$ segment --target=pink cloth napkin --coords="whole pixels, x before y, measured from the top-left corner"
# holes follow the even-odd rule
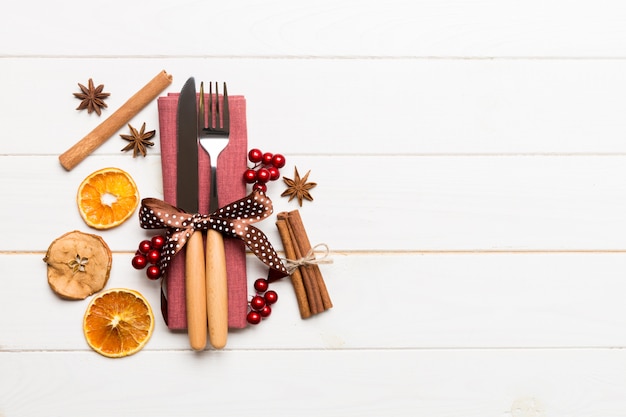
[[[230,124],[231,131],[229,143],[218,159],[218,192],[220,207],[246,196],[246,187],[242,175],[247,166],[247,133],[245,96],[229,96]],[[170,93],[158,98],[160,134],[164,200],[176,207],[177,151],[177,113],[178,93]],[[247,286],[245,244],[241,240],[224,237],[228,283],[228,304],[229,328],[242,328],[246,327],[247,301]],[[170,329],[187,329],[186,314],[184,266],[184,250],[174,257],[167,271],[162,292],[162,310],[165,321]],[[199,144],[198,156],[199,172],[199,213],[208,214],[210,189],[210,158]]]

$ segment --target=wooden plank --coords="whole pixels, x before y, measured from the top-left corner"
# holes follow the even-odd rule
[[[194,56],[256,56],[299,57],[322,56],[340,57],[351,56],[400,56],[438,57],[459,56],[501,57],[520,56],[577,56],[624,57],[624,4],[618,0],[605,0],[593,2],[542,1],[502,2],[497,0],[469,1],[442,0],[436,1],[393,0],[382,4],[376,1],[320,0],[314,2],[264,1],[243,1],[212,4],[194,3],[185,7],[164,1],[137,1],[130,4],[115,4],[105,9],[75,0],[64,2],[66,6],[62,11],[46,3],[18,2],[11,8],[11,16],[0,29],[1,51],[9,55],[86,56]],[[193,22],[202,17],[212,20],[210,42],[200,37]],[[41,36],[32,36],[33,28],[37,28]],[[104,34],[107,42],[100,41]]]
[[[624,274],[626,259],[624,179],[626,162],[625,4],[619,0],[589,2],[470,0],[423,0],[290,2],[283,0],[184,4],[159,0],[100,5],[69,0],[61,7],[40,1],[13,2],[0,30],[2,142],[0,156],[1,225],[0,416],[246,415],[262,411],[277,416],[462,416],[472,417],[623,416],[626,405]],[[232,332],[226,351],[190,352],[186,334],[167,330],[159,315],[159,286],[129,264],[138,241],[152,234],[139,229],[136,217],[113,231],[92,231],[80,220],[75,204],[76,188],[85,175],[104,166],[119,166],[133,175],[143,197],[161,197],[159,141],[147,158],[133,158],[119,151],[126,144],[116,134],[73,172],[64,171],[56,159],[163,68],[175,77],[169,92],[177,92],[188,77],[229,82],[229,92],[247,96],[249,145],[288,156],[283,175],[292,176],[294,164],[319,184],[301,210],[312,241],[329,243],[335,263],[322,267],[335,307],[317,318],[301,321],[289,281],[272,284],[281,297],[270,318],[259,326]],[[70,302],[57,298],[46,284],[43,253],[53,238],[74,229],[101,234],[115,253],[109,287],[135,288],[147,296],[158,316],[153,338],[141,353],[118,361],[101,357],[87,348],[80,325],[88,300]],[[73,92],[90,78],[111,92],[103,118],[77,111]],[[155,101],[130,122],[159,130]],[[280,183],[269,185],[276,211],[298,208],[280,196]],[[211,43],[198,40],[198,25],[184,18],[191,12],[195,21],[211,21]],[[248,258],[249,283],[266,272],[251,254]],[[275,243],[279,240],[271,219],[259,225]]]
[[[274,306],[272,315],[258,326],[230,332],[227,350],[337,349],[488,348],[517,348],[626,347],[626,306],[622,300],[625,287],[626,254],[359,254],[335,253],[333,264],[321,266],[334,308],[306,321],[300,318],[291,284],[286,280],[271,285],[279,293],[279,302]],[[46,269],[40,255],[6,255],[0,255],[5,285],[0,293],[0,304],[7,313],[0,316],[0,351],[43,350],[50,351],[67,350],[90,351],[82,335],[82,319],[89,300],[65,301],[55,296],[46,283]],[[149,300],[157,316],[156,329],[145,349],[152,351],[189,350],[187,334],[168,331],[160,315],[160,284],[146,278],[143,271],[135,271],[130,264],[131,255],[115,254],[107,288],[122,287],[138,290]],[[253,293],[252,284],[255,279],[267,275],[261,263],[253,257],[248,257],[249,294]]]
[[[275,213],[286,210],[300,209],[312,242],[325,242],[338,251],[522,251],[584,250],[623,251],[626,247],[626,224],[623,220],[626,209],[626,200],[621,192],[626,185],[626,156],[497,156],[443,156],[292,156],[282,175],[292,178],[294,164],[304,174],[311,169],[309,180],[319,184],[311,193],[315,199],[299,207],[295,199],[290,202],[279,194],[285,189],[280,181],[269,185],[268,194],[275,202]],[[0,156],[0,194],[10,203],[0,207],[0,218],[5,219],[4,230],[9,239],[0,240],[0,251],[45,251],[53,239],[68,231],[89,229],[78,214],[75,194],[81,181],[93,170],[107,166],[116,166],[126,170],[135,178],[142,197],[162,197],[159,162],[158,156],[137,160],[115,156],[95,156],[69,173],[65,172],[55,156],[28,157]],[[139,228],[138,217],[134,216],[122,225],[100,233],[113,250],[134,252],[139,241],[154,234]],[[272,218],[256,224],[276,243],[280,241]],[[21,204],[26,199],[33,203]]]
[[[135,59],[0,59],[5,76],[0,79],[0,87],[7,99],[0,101],[0,112],[13,115],[3,121],[4,140],[2,147],[4,154],[61,154],[89,132],[120,106],[158,72],[164,69],[174,76],[174,81],[165,93],[179,91],[186,79],[193,75],[197,80],[222,79],[229,82],[229,93],[246,95],[249,145],[287,154],[355,155],[440,154],[626,154],[626,79],[626,60],[492,60],[332,59],[287,60],[265,59],[180,59],[166,58],[142,59],[140,66]],[[90,77],[111,93],[102,117],[74,110],[79,103],[71,94],[78,90],[77,83],[85,84]],[[157,105],[153,102],[130,121],[136,128],[146,121],[147,128],[159,131]],[[96,151],[126,159],[131,157],[119,151],[127,144],[118,135],[129,131],[124,127]],[[34,107],[30,90],[37,84],[37,95],[52,103],[43,112]],[[148,153],[159,155],[158,136],[156,145]]]
[[[406,350],[386,350],[326,351],[297,350],[271,351],[211,352],[196,354],[189,352],[146,352],[127,358],[116,360],[104,358],[94,353],[78,352],[43,353],[39,352],[0,353],[0,366],[4,377],[0,379],[0,414],[10,416],[84,416],[87,410],[91,417],[148,415],[153,416],[205,416],[208,408],[216,416],[241,416],[261,409],[274,416],[317,416],[329,414],[342,417],[427,415],[435,417],[534,416],[566,415],[571,417],[604,416],[620,416],[626,406],[626,399],[621,394],[626,388],[626,352],[622,350]]]

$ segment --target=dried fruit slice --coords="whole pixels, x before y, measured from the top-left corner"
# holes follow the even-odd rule
[[[92,349],[101,354],[108,357],[123,357],[131,355],[141,350],[151,337],[154,327],[154,317],[153,312],[147,300],[137,291],[121,288],[114,288],[106,291],[96,296],[90,303],[84,316],[83,329],[87,342]]]
[[[112,261],[112,254],[106,242],[99,236],[78,231],[71,231],[54,240],[49,247],[43,260],[48,265],[47,270],[48,282],[53,291],[62,297],[75,300],[83,299],[90,295],[103,289],[109,279]]]
[[[88,225],[96,229],[109,229],[119,225],[129,218],[138,206],[139,200],[139,194],[135,182],[129,174],[118,168],[109,167],[101,169],[92,173],[83,180],[79,187],[77,195],[77,202],[80,214]]]

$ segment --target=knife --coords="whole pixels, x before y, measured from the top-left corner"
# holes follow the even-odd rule
[[[197,113],[195,79],[191,76],[184,85],[178,98],[177,117],[177,206],[188,213],[198,213],[198,152],[197,129]],[[197,231],[192,233],[186,244],[185,267],[185,287],[188,334],[191,348],[195,350],[202,350],[206,347],[207,337],[206,293],[204,253],[202,233]]]

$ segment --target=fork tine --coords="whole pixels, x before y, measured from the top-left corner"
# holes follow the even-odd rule
[[[203,82],[201,82],[200,87],[199,97],[198,116],[198,129],[200,132],[200,130],[205,128],[205,116],[204,89]]]
[[[227,86],[225,81],[223,84],[223,124],[222,128],[228,131],[229,129],[230,124],[229,117],[229,108],[228,101]]]
[[[213,123],[213,99],[212,82],[209,82],[209,86],[208,111],[208,128],[212,128],[214,126]]]
[[[221,114],[219,102],[219,87],[217,82],[215,82],[215,90],[216,88],[215,97],[216,114],[215,123],[215,127],[216,129],[220,129],[222,128],[221,121]]]

